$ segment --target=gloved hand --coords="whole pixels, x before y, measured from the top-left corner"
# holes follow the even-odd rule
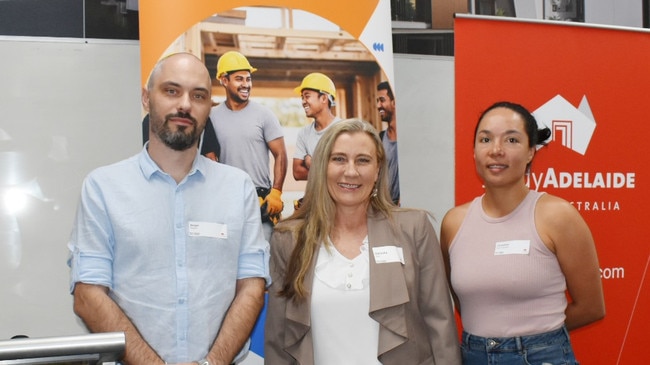
[[[281,217],[281,213],[273,214],[272,215],[268,213],[268,204],[265,199],[264,199],[260,197],[259,199],[260,205],[260,211],[262,222],[270,222],[274,225],[276,225],[280,219]]]
[[[301,207],[303,200],[304,197],[298,199],[293,201],[294,205],[294,211],[299,209]]]
[[[279,212],[278,214],[270,215],[269,214],[269,219],[271,223],[275,226],[279,221],[281,217],[281,215]]]
[[[267,212],[271,215],[275,215],[280,213],[283,209],[282,193],[279,189],[272,188],[268,195],[266,196],[264,200],[267,204]]]

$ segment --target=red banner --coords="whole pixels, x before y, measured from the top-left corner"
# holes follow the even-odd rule
[[[509,18],[458,16],[455,21],[456,179],[456,203],[463,203],[482,193],[481,183],[476,174],[473,159],[473,132],[480,112],[495,101],[506,100],[522,104],[534,113],[539,122],[553,130],[553,142],[537,152],[529,180],[530,189],[549,192],[572,202],[590,226],[597,245],[607,310],[605,320],[571,332],[571,337],[578,360],[585,364],[640,364],[646,362],[645,335],[650,326],[650,296],[648,270],[650,259],[649,229],[645,209],[650,200],[650,188],[647,183],[650,168],[644,147],[650,132],[650,100],[647,95],[650,84],[650,32],[638,29],[598,27],[564,22],[520,21]]]

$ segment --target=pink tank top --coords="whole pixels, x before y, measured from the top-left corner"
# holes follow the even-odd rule
[[[536,334],[560,328],[565,320],[565,311],[567,304],[565,279],[555,255],[544,245],[535,227],[534,212],[536,204],[542,193],[531,191],[514,211],[504,217],[492,218],[486,215],[482,208],[482,196],[473,200],[456,236],[450,245],[451,284],[461,304],[461,316],[464,330],[472,334],[484,337],[509,337]]]

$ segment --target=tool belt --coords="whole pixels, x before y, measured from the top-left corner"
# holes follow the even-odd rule
[[[270,193],[271,189],[269,188],[267,188],[257,187],[256,190],[258,197],[264,198]]]
[[[275,225],[280,217],[279,213],[272,216],[268,214],[267,203],[265,202],[260,204],[261,221],[264,223],[269,222]],[[260,202],[270,193],[271,189],[267,188],[257,187],[256,192],[259,198],[260,198]]]

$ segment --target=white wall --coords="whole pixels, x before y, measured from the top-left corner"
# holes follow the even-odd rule
[[[543,0],[537,0],[533,1],[529,0],[514,0],[515,11],[517,18],[542,19],[543,17]]]
[[[632,27],[643,27],[643,15],[642,2],[639,0],[584,0],[585,23],[589,23],[606,25]],[[544,2],[550,3],[550,0],[514,0],[515,9],[518,18],[540,19],[544,19]]]
[[[403,206],[428,209],[436,219],[438,233],[440,223],[446,211],[454,206],[454,66],[453,57],[395,54],[394,59],[396,108],[397,112],[401,202]]]
[[[642,27],[643,23],[642,13],[642,4],[640,0],[585,0],[585,22],[598,24],[619,26],[638,27]]]
[[[136,153],[141,145],[140,67],[138,42],[108,42],[60,39],[22,38],[0,38],[0,78],[3,84],[0,90],[0,285],[0,339],[7,339],[20,333],[32,337],[47,337],[85,333],[84,327],[72,313],[72,299],[68,292],[67,242],[83,178],[93,168],[110,163]],[[26,192],[24,210],[14,212],[5,206],[3,196],[14,188]]]
[[[72,297],[68,294],[69,270],[66,264],[68,239],[83,179],[92,169],[125,158],[138,152],[141,146],[140,67],[138,42],[110,42],[52,39],[0,37],[0,79],[4,83],[0,91],[0,197],[17,187],[28,193],[25,209],[14,213],[0,203],[0,341],[19,334],[34,337],[50,337],[87,333],[72,311]],[[432,212],[439,221],[447,210],[453,206],[453,155],[454,137],[453,58],[409,55],[395,55],[395,63],[402,197],[405,206],[424,208]],[[251,365],[261,365],[263,361],[252,352],[244,363]]]

